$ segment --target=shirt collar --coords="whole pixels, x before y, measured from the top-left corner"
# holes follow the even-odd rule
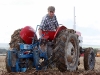
[[[47,13],[47,17],[50,18],[50,17]],[[52,18],[56,15],[54,13],[54,16]]]

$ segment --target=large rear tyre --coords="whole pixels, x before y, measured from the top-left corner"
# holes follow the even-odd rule
[[[85,48],[84,57],[84,69],[87,70],[93,70],[95,66],[95,54],[93,50],[93,48],[87,48],[86,50]]]
[[[20,49],[20,45],[17,43],[25,43],[24,40],[22,40],[20,36],[20,31],[23,29],[19,29],[15,30],[11,36],[11,39],[9,44],[11,49],[11,50],[15,49],[19,51]],[[31,69],[33,60],[29,59],[29,64],[28,62],[29,69]],[[21,59],[22,62],[25,62],[23,61],[25,60]],[[23,65],[22,64],[22,66],[23,66]]]
[[[56,64],[57,68],[62,72],[63,72],[67,70],[68,71],[76,71],[78,66],[79,54],[79,46],[78,39],[77,35],[76,35],[74,30],[67,30],[60,32],[61,33],[57,36],[54,52],[54,57]]]
[[[11,40],[9,44],[11,46],[9,47],[13,49],[14,48],[18,50],[20,50],[18,42],[19,43],[23,43],[25,42],[21,39],[20,34],[21,29],[16,29],[18,30],[15,30],[11,36]]]

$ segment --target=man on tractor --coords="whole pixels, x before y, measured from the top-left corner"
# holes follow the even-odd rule
[[[45,15],[42,19],[39,29],[39,35],[43,34],[42,33],[42,31],[46,31],[47,30],[51,31],[55,31],[59,26],[56,16],[54,13],[55,13],[55,7],[53,6],[49,6],[47,10],[48,10],[48,14]]]

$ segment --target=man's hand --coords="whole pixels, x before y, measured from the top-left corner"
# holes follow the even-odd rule
[[[39,31],[39,36],[42,36],[42,30],[41,29],[37,30]]]

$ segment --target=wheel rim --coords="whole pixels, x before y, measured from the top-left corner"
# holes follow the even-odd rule
[[[94,57],[95,57],[93,52],[89,54],[89,63],[88,64],[90,65],[90,69],[92,69],[94,66],[94,61],[95,63]]]
[[[78,57],[76,56],[78,56],[77,53],[77,47],[76,42],[72,37],[68,43],[66,41],[65,46],[65,61],[67,68],[67,70],[75,70],[77,68],[75,67],[74,67],[77,62]]]

